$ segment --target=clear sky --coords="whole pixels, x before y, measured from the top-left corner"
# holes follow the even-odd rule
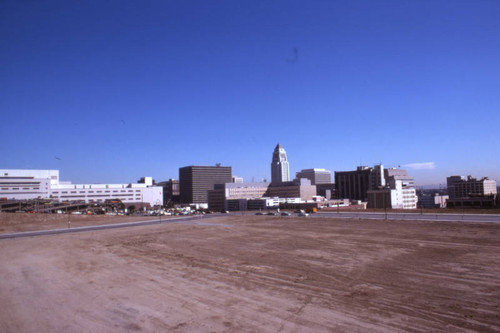
[[[500,182],[500,0],[334,1],[125,1],[53,1],[1,0],[0,5],[0,168],[59,169],[62,179],[75,182],[132,183],[142,176],[152,176],[158,181],[178,177],[178,168],[189,165],[214,165],[220,163],[233,167],[233,173],[248,181],[269,178],[272,152],[278,141],[287,150],[292,175],[304,168],[325,168],[334,171],[353,170],[359,165],[382,163],[387,167],[405,167],[420,185],[445,183],[446,175],[488,176]]]

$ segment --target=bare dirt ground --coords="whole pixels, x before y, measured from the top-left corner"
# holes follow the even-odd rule
[[[91,232],[34,237],[0,241],[0,332],[118,332],[129,331],[160,332],[479,332],[500,332],[500,225],[492,223],[476,223],[340,220],[335,219],[255,216],[227,216],[176,223]]]
[[[122,223],[138,221],[157,220],[159,217],[139,216],[123,216],[93,215],[50,214],[11,213],[0,213],[0,234],[5,233],[11,233],[55,229],[64,229],[70,227],[72,228],[86,226]],[[161,219],[166,219],[166,216]]]

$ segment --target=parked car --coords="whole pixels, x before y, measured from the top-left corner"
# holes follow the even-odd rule
[[[257,212],[256,215],[265,215],[265,214],[261,212]]]
[[[309,214],[307,213],[302,212],[298,214],[298,216],[305,217],[309,216]]]
[[[267,214],[267,215],[272,216],[276,216],[279,214],[275,212],[270,212],[268,213]]]
[[[292,214],[289,212],[283,212],[282,211],[281,216],[289,216]]]

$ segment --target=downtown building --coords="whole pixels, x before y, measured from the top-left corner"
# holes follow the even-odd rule
[[[180,192],[179,181],[174,179],[169,179],[168,181],[164,181],[157,183],[157,185],[163,187],[163,195],[164,205],[167,207],[171,207],[175,205],[180,203]]]
[[[238,183],[234,183],[215,184],[214,189],[208,191],[208,208],[212,211],[243,211],[249,209],[248,204],[248,200],[257,200],[265,197],[268,190],[269,184],[268,182],[258,182]]]
[[[493,207],[496,205],[497,189],[497,185],[495,180],[491,180],[486,177],[479,179],[473,178],[470,174],[467,178],[460,176],[453,176],[447,177],[447,190],[449,198],[447,201],[447,207],[450,208],[456,207],[461,208],[470,208]]]
[[[331,184],[331,172],[328,170],[321,168],[315,168],[311,169],[304,169],[299,172],[296,173],[296,179],[298,179],[305,178],[310,180],[312,185],[327,184]]]
[[[335,172],[335,179],[338,198],[363,201],[368,203],[367,208],[373,208],[413,209],[416,209],[418,200],[413,177],[408,175],[406,170],[393,168],[387,169],[381,164],[373,167],[359,166],[356,170],[352,171]]]
[[[179,179],[180,201],[181,204],[208,204],[208,191],[213,190],[215,185],[220,184],[231,183],[232,179],[232,168],[218,165],[214,166],[187,166],[179,169]]]
[[[118,184],[74,184],[69,181],[60,181],[59,174],[59,170],[34,170],[4,169],[0,171],[0,198],[11,200],[50,199],[60,202],[73,201],[82,201],[86,203],[101,203],[107,200],[121,200],[125,205],[137,204],[153,206],[158,205],[163,205],[163,188],[158,186],[153,186],[153,181],[151,177],[145,177],[140,180],[140,183]]]
[[[335,185],[337,198],[343,198],[353,200],[368,201],[368,197],[367,190],[375,190],[385,186],[384,168],[383,165],[375,165],[374,167],[358,166],[356,170],[350,171],[335,171]]]
[[[261,209],[278,208],[282,204],[297,204],[312,200],[316,195],[316,186],[311,184],[311,181],[307,179],[297,179],[293,181],[289,181],[289,164],[286,152],[282,145],[278,144],[275,148],[272,155],[271,170],[271,183],[265,182],[240,182],[236,178],[231,182],[226,182],[215,184],[212,189],[208,190],[208,208],[213,211],[237,211]]]
[[[403,209],[417,209],[418,198],[414,183],[414,178],[408,175],[406,170],[391,168],[383,170],[384,176],[385,186],[380,186],[380,188],[367,191],[368,198],[367,202],[368,202],[367,208],[380,208]],[[383,165],[379,165],[382,169]]]
[[[453,176],[447,177],[447,192],[450,199],[463,198],[467,198],[473,196],[488,196],[497,194],[497,185],[495,180],[491,180],[486,177],[479,179],[473,178],[470,174],[467,178],[460,176]]]
[[[276,208],[283,204],[298,204],[310,201],[316,196],[316,186],[310,184],[309,179],[301,179],[299,183],[297,181],[282,183],[281,186],[273,186],[267,182],[232,183],[216,184],[213,190],[208,191],[208,208],[212,211],[240,211]]]
[[[329,200],[332,198],[336,198],[336,194],[335,185],[331,181],[331,171],[327,170],[323,168],[313,168],[311,169],[304,169],[296,173],[296,181],[300,181],[300,179],[306,179],[310,180],[311,184],[316,186],[316,195],[321,196]]]
[[[290,181],[289,172],[289,164],[286,152],[282,145],[277,144],[273,152],[271,166],[271,182],[273,186],[278,186],[282,184]]]
[[[304,178],[300,179],[296,178],[294,181],[290,181],[289,174],[289,164],[286,152],[281,144],[277,144],[272,154],[271,171],[271,183],[266,194],[267,197],[292,198],[297,198],[303,201],[312,200],[315,195],[316,197],[316,185],[311,184],[311,180]]]

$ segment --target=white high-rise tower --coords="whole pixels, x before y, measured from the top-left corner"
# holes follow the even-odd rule
[[[282,146],[279,143],[274,149],[272,161],[271,166],[271,184],[278,185],[284,182],[288,182],[290,180],[289,175],[289,164],[287,158],[286,152]]]

